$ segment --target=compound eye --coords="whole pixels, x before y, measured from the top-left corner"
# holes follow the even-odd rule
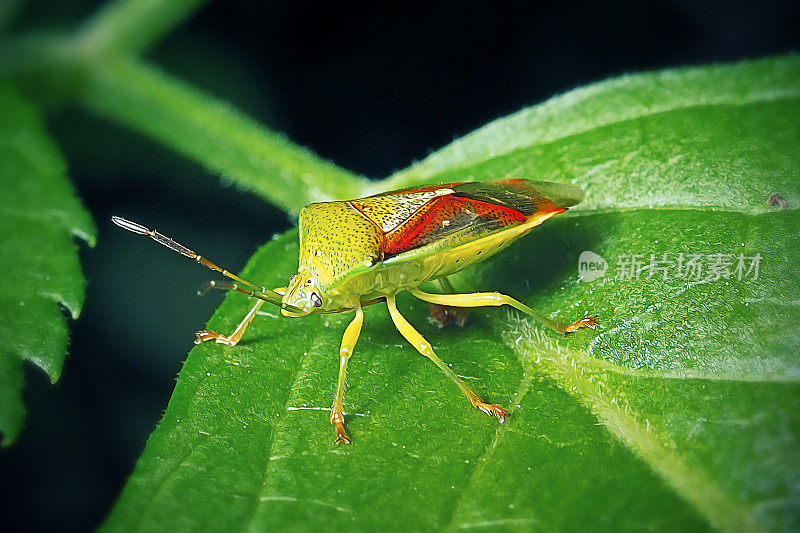
[[[322,305],[322,301],[320,297],[316,292],[312,292],[311,295],[310,300],[313,306],[316,307],[321,307]]]

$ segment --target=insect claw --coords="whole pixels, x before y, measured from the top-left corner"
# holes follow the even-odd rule
[[[504,423],[506,418],[508,415],[506,411],[500,406],[495,404],[489,404],[481,402],[476,405],[481,411],[490,416],[496,416],[499,420],[500,423]]]
[[[206,341],[213,340],[217,339],[220,335],[212,331],[203,330],[196,332],[195,337],[194,343],[199,345]]]
[[[598,325],[596,321],[597,315],[590,315],[592,316],[587,316],[582,319],[577,322],[580,322],[584,327],[588,327],[592,329],[597,329]]]
[[[340,424],[336,424],[336,431],[337,435],[334,443],[335,445],[342,444],[351,444],[350,439],[344,430],[344,426]]]
[[[566,327],[565,333],[569,333],[574,332],[583,327],[587,327],[593,329],[597,329],[598,325],[596,321],[597,315],[590,315],[592,316],[587,316],[571,324]]]

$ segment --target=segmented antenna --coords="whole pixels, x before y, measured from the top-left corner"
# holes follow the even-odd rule
[[[200,255],[169,237],[142,225],[118,216],[112,216],[111,219],[113,223],[122,228],[135,234],[147,236],[162,245],[211,269],[254,290],[244,291],[236,285],[231,285],[230,290],[236,290],[293,312],[303,312],[298,308],[282,303],[282,296],[278,293],[248,281],[209,261]]]

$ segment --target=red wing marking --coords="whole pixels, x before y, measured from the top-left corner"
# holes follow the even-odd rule
[[[520,179],[506,179],[486,182],[457,182],[409,188],[352,200],[347,202],[378,227],[383,233],[383,253],[389,256],[438,242],[444,247],[453,246],[482,237],[507,227],[541,218],[545,219],[581,201],[584,193],[580,188],[570,185]]]
[[[392,231],[386,234],[383,252],[392,255],[423,246],[449,235],[467,230],[472,226],[483,231],[488,231],[525,222],[527,217],[514,209],[468,198],[459,197],[454,195],[448,195],[433,199],[417,211],[412,217]]]

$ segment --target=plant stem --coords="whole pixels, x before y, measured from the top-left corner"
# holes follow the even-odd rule
[[[128,53],[135,54],[142,52],[190,15],[207,0],[115,0],[109,2],[90,18],[80,30],[77,37],[83,47],[99,55]]]
[[[95,57],[87,62],[79,100],[93,112],[130,127],[164,144],[226,177],[253,190],[272,203],[294,213],[310,202],[358,196],[365,187],[366,181],[320,158],[308,150],[296,145],[284,137],[265,128],[227,103],[213,98],[153,67],[131,58],[120,57],[101,60]]]

